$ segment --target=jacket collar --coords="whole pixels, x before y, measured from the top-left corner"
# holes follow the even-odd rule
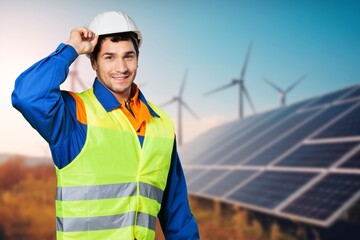
[[[107,112],[111,111],[121,106],[121,104],[111,92],[96,78],[94,82],[93,87],[94,94],[98,100]],[[140,101],[144,103],[153,117],[161,117],[148,105],[147,101],[142,93],[135,83],[134,82],[132,87],[136,87],[136,90],[138,90],[138,97]]]

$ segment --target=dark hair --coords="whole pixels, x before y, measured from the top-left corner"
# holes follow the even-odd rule
[[[138,45],[139,41],[136,33],[132,32],[125,32],[121,33],[117,33],[113,34],[101,35],[99,36],[98,41],[92,53],[93,58],[96,60],[101,49],[102,42],[107,38],[110,38],[111,41],[114,42],[124,41],[131,40],[134,46],[135,50],[137,56],[139,56],[139,52]]]

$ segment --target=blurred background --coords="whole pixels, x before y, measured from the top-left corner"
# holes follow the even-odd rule
[[[356,1],[286,1],[282,0],[204,1],[162,1],[158,0],[88,1],[20,1],[0,2],[0,60],[2,72],[0,103],[2,113],[0,117],[0,239],[54,239],[55,223],[53,207],[56,181],[47,144],[11,105],[11,95],[15,79],[32,64],[51,53],[62,42],[66,42],[73,27],[87,26],[96,14],[110,10],[120,10],[128,13],[142,32],[144,41],[140,51],[139,67],[136,81],[147,99],[163,107],[173,118],[177,133],[180,154],[187,179],[192,208],[199,223],[202,239],[360,239],[356,230],[359,226],[360,170],[359,144],[360,138],[359,82],[360,77],[360,3]],[[81,55],[71,67],[69,76],[61,89],[80,91],[92,85],[95,76],[86,57]],[[156,239],[162,239],[160,230]]]

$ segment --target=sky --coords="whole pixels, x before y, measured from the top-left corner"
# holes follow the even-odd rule
[[[47,144],[40,136],[11,105],[11,96],[16,78],[32,64],[50,54],[59,44],[68,40],[72,28],[88,25],[94,16],[104,11],[115,10],[124,11],[135,21],[143,36],[144,42],[140,49],[139,67],[136,81],[147,99],[156,104],[160,105],[178,95],[186,71],[187,75],[183,99],[200,118],[196,119],[186,111],[183,113],[184,137],[185,144],[211,128],[238,119],[238,87],[232,87],[205,97],[205,92],[227,84],[239,77],[249,45],[253,44],[245,76],[245,85],[255,106],[257,113],[274,109],[280,106],[279,94],[262,80],[267,78],[284,90],[305,74],[308,76],[288,94],[287,100],[289,104],[360,83],[360,9],[360,2],[348,0],[341,1],[297,0],[290,1],[282,0],[187,0],[177,1],[117,0],[111,1],[71,0],[55,1],[44,0],[32,1],[0,1],[0,62],[1,66],[0,97],[0,153],[15,153],[39,156],[48,155]],[[86,57],[80,55],[77,60],[77,69],[82,83],[75,86],[76,91],[92,85],[95,76]],[[177,127],[177,105],[164,106],[164,110],[170,114]],[[245,116],[254,114],[245,101]],[[61,87],[65,90],[72,87],[68,80]]]

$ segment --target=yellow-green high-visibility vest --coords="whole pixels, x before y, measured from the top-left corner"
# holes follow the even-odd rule
[[[156,218],[160,210],[164,190],[166,186],[174,140],[174,130],[172,120],[160,109],[149,102],[150,107],[161,117],[153,117],[146,122],[146,132],[142,148],[138,137],[131,124],[120,109],[107,112],[98,101],[93,93],[93,88],[77,95],[82,99],[86,110],[87,122],[87,131],[86,140],[82,150],[74,160],[64,168],[56,170],[58,180],[56,206],[57,228],[57,240],[119,240],[128,239],[147,240],[155,238]]]

